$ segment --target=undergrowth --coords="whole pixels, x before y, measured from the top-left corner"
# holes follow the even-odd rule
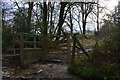
[[[74,63],[76,63],[72,66],[70,66],[69,65],[68,70],[77,75],[84,78],[103,78],[101,79],[105,78],[113,80],[116,79],[120,78],[120,36],[119,38],[120,34],[119,32],[114,32],[116,33],[112,33],[109,37],[101,39],[103,40],[101,41],[100,41],[99,45],[98,45],[94,47],[92,52],[89,53],[90,57],[89,59],[84,57],[75,57]]]

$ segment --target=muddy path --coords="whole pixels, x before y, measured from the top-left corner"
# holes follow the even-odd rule
[[[43,61],[39,61],[28,65],[28,67],[24,69],[19,66],[19,61],[18,63],[16,59],[16,63],[14,60],[15,58],[4,58],[3,61],[2,72],[3,80],[10,80],[6,78],[25,78],[23,79],[28,78],[35,78],[39,80],[41,78],[50,78],[48,79],[57,78],[75,78],[80,79],[77,76],[73,75],[68,72],[67,67],[68,67],[66,62],[67,56],[68,55],[62,55],[60,56],[58,58],[58,56],[55,58],[51,60]],[[12,59],[13,59],[14,62],[12,62]]]
[[[27,68],[24,68],[20,67],[20,65],[19,56],[7,57],[3,57],[2,60],[2,72],[3,80],[10,80],[8,79],[6,78],[35,78],[39,80],[39,78],[50,78],[48,79],[57,78],[77,78],[77,80],[79,80],[79,77],[72,74],[69,74],[71,73],[67,70],[68,68],[68,62],[67,64],[68,55],[66,54],[57,54],[56,56],[56,52],[54,56],[53,54],[51,55],[52,54],[48,55],[48,56],[45,60],[41,61],[41,60],[31,64],[27,65]]]

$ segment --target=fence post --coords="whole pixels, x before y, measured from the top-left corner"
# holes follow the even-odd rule
[[[22,65],[24,65],[24,33],[21,33],[20,36],[20,60]]]
[[[46,49],[47,45],[46,47],[47,43],[46,42],[47,38],[46,40],[47,37],[43,35],[42,40],[42,51],[43,49],[41,56],[41,58],[43,61],[46,55],[46,51],[47,47]]]
[[[36,48],[36,34],[34,37],[34,44],[33,48]]]
[[[13,42],[14,54],[15,56],[15,34],[13,32]]]
[[[77,47],[77,56],[80,57],[80,51]],[[77,46],[79,46],[78,43]]]
[[[70,34],[68,34],[67,37],[67,48],[68,58],[68,62],[69,62],[71,51],[71,43],[70,38]]]
[[[75,55],[75,51],[76,41],[76,35],[74,33],[73,40],[73,44],[72,55],[71,60],[71,64],[73,64],[74,59]]]

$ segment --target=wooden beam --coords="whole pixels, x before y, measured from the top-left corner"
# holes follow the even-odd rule
[[[70,60],[71,48],[71,43],[70,38],[70,34],[68,34],[67,37],[67,47],[68,59],[68,64]]]
[[[79,41],[76,39],[76,41],[79,47],[76,48],[81,49],[85,53],[86,56],[89,57],[88,53],[85,50],[82,46]],[[80,47],[80,48],[79,48]]]
[[[21,33],[20,36],[20,56],[21,64],[24,65],[24,33]]]

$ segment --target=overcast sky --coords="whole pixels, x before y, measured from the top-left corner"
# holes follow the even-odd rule
[[[100,7],[106,7],[106,8],[103,12],[102,14],[101,12],[99,17],[102,19],[103,19],[103,17],[106,13],[110,13],[114,11],[115,6],[119,5],[118,4],[118,0],[99,0]],[[87,26],[87,29],[94,30],[96,26],[96,25],[91,23],[90,25],[90,22]],[[7,1],[11,1],[9,0],[4,0],[6,2]],[[21,0],[16,0],[19,1],[23,1]],[[36,0],[38,1],[40,0]],[[12,0],[12,1],[13,1],[14,0]],[[68,1],[69,1],[70,0],[68,0]],[[105,17],[104,16],[104,18],[105,18]],[[79,31],[79,28],[78,29]],[[3,0],[2,0],[2,1],[3,1]]]
[[[99,14],[100,21],[102,21],[102,19],[106,19],[107,17],[103,15],[108,14],[112,14],[114,11],[115,6],[119,5],[118,4],[118,0],[99,0],[100,7],[105,7],[105,8],[102,13]],[[94,28],[91,24],[91,26],[87,26],[88,28],[89,29],[94,30],[96,26],[97,28],[97,25],[96,24],[92,24],[94,25]],[[100,26],[102,25],[101,23]]]
[[[105,8],[102,13],[99,14],[100,21],[101,23],[102,19],[107,19],[107,17],[103,15],[108,14],[112,14],[114,11],[115,6],[119,5],[118,4],[118,0],[99,0],[99,4],[101,4],[98,6],[102,7],[106,7]],[[97,24],[93,23],[89,23],[85,26],[88,26],[86,27],[87,31],[88,29],[93,31],[93,29],[94,31],[97,26]],[[101,27],[103,24],[100,24]],[[79,29],[80,28],[76,29],[79,30]],[[89,18],[88,19],[89,21]]]

